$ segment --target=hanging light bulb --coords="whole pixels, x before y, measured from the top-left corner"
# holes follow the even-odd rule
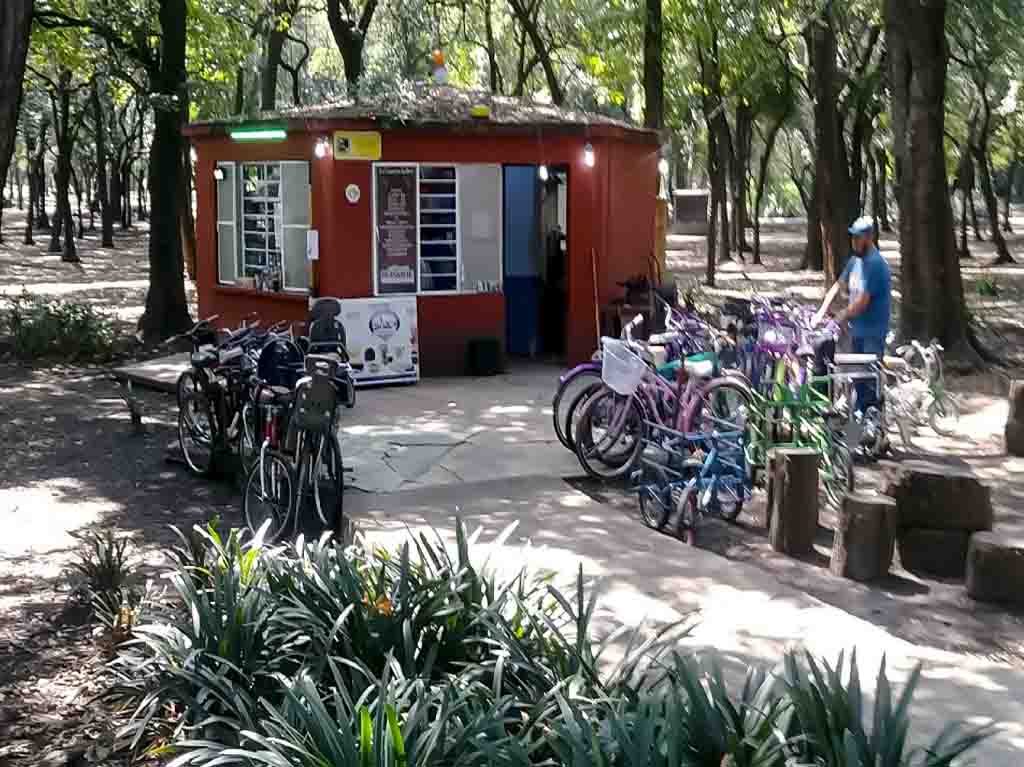
[[[329,140],[325,137],[319,137],[316,143],[314,151],[316,157],[321,159],[327,156],[330,148]]]
[[[593,145],[589,142],[585,144],[583,161],[586,166],[591,168],[595,166],[596,161]]]
[[[539,179],[543,182],[547,182],[550,176],[548,166],[545,164],[541,164],[538,168],[538,175]]]
[[[660,158],[658,165],[658,169],[659,173],[663,176],[667,176],[669,169],[669,164],[667,158]]]

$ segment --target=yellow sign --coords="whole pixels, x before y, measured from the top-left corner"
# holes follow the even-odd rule
[[[333,135],[333,143],[334,159],[339,160],[377,161],[381,158],[382,150],[381,133],[369,131],[336,131]]]

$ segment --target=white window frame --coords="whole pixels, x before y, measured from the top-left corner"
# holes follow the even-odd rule
[[[463,267],[462,248],[462,214],[459,193],[458,170],[460,163],[442,162],[373,162],[372,167],[372,199],[373,281],[374,295],[384,297],[420,295],[433,296],[448,296],[464,294],[471,292],[462,290]],[[397,293],[380,293],[379,286],[378,244],[379,240],[378,223],[378,188],[376,167],[398,167],[415,169],[416,177],[417,212],[416,221],[416,288],[415,292]],[[455,290],[423,290],[421,281],[422,245],[422,210],[420,205],[421,195],[420,186],[421,182],[420,171],[421,167],[434,167],[451,168],[455,170],[455,193],[456,265]]]
[[[309,293],[310,286],[292,286],[287,283],[288,277],[286,243],[286,231],[296,229],[308,231],[312,228],[312,181],[313,165],[306,161],[288,160],[261,160],[257,161],[225,161],[217,163],[217,167],[233,168],[234,221],[221,220],[217,209],[217,281],[219,285],[238,288],[247,277],[245,273],[245,212],[244,169],[248,166],[279,166],[279,171],[276,220],[277,225],[273,234],[276,238],[281,260],[281,293],[304,295]],[[285,177],[285,167],[291,165],[305,166],[308,174],[305,204],[308,213],[308,224],[285,224],[284,219],[286,202],[284,185]],[[233,227],[231,262],[234,274],[234,280],[225,280],[220,272],[220,228],[229,225]],[[307,272],[310,268],[303,249],[301,256]],[[215,192],[220,195],[219,181]],[[261,214],[248,214],[258,219]]]
[[[284,199],[283,192],[283,161],[259,161],[249,162],[244,161],[237,163],[240,174],[238,190],[240,204],[237,214],[240,223],[239,236],[239,243],[241,254],[241,263],[236,262],[236,277],[247,278],[246,267],[249,265],[246,260],[247,250],[257,251],[247,247],[245,237],[247,232],[245,222],[247,218],[268,220],[274,223],[273,231],[267,230],[265,234],[267,238],[263,252],[266,262],[263,268],[269,268],[270,262],[269,237],[272,233],[277,243],[277,248],[280,258],[282,286],[286,269],[284,263],[285,253],[284,249],[283,214]],[[272,217],[267,214],[246,214],[244,206],[246,199],[246,168],[258,167],[266,169],[272,166],[278,167],[278,193],[275,199],[264,196],[257,198],[250,198],[250,201],[267,203],[272,201],[276,206],[276,213]],[[265,179],[263,183],[274,183]]]

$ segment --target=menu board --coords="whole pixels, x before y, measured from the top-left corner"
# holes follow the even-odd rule
[[[385,294],[415,293],[417,288],[417,169],[413,166],[376,166],[377,282],[378,293]]]

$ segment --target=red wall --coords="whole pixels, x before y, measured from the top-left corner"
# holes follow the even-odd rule
[[[594,276],[596,259],[598,301],[602,307],[623,292],[615,283],[637,273],[646,273],[653,242],[657,147],[654,137],[638,133],[633,140],[597,135],[494,135],[481,129],[480,135],[410,129],[382,132],[383,161],[565,165],[569,167],[568,216],[569,269],[567,347],[570,363],[589,358],[597,343]],[[198,155],[197,185],[198,287],[201,315],[219,313],[232,321],[254,310],[266,319],[305,317],[305,297],[261,293],[217,285],[214,165],[218,161],[302,159],[311,162],[312,226],[320,231],[320,259],[315,268],[320,296],[365,297],[373,294],[372,217],[372,164],[314,158],[315,139],[331,130],[366,126],[324,125],[316,132],[291,132],[286,142],[267,144],[241,144],[219,136],[193,136]],[[466,341],[483,335],[505,339],[504,296],[471,294],[454,296],[419,296],[420,357],[425,375],[460,374],[464,368]],[[595,149],[596,165],[592,169],[583,164],[584,145],[589,141]],[[354,206],[345,199],[345,188],[355,182],[363,193]]]

